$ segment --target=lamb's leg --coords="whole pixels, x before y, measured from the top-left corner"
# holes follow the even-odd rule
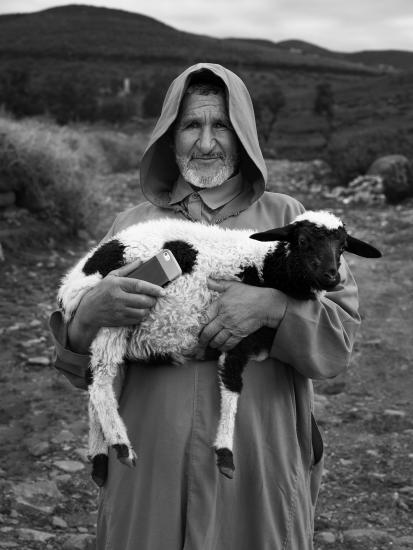
[[[92,354],[91,367],[93,374],[93,381],[89,388],[90,399],[98,417],[107,444],[115,448],[119,460],[130,467],[134,466],[137,458],[129,440],[125,426],[118,412],[118,403],[116,393],[120,393],[120,383],[116,391],[115,384],[118,376],[122,374],[123,357],[126,347],[127,332],[124,328],[117,331],[102,329],[92,345],[91,350]]]
[[[221,355],[219,359],[219,365],[218,372],[221,394],[221,410],[219,424],[216,439],[214,444],[217,457],[217,464],[221,473],[228,478],[232,479],[235,468],[233,460],[233,446],[235,419],[237,408],[238,400],[242,387],[242,373],[245,365],[248,359],[242,351],[242,346],[237,346],[232,350]]]

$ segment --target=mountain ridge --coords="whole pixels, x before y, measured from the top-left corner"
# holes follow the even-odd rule
[[[152,17],[137,13],[117,9],[84,5],[69,4],[64,6],[50,8],[32,13],[0,15],[0,56],[4,58],[24,55],[71,59],[83,59],[92,57],[152,61],[163,59],[171,59],[180,60],[186,64],[204,59],[224,63],[235,63],[242,66],[286,67],[354,74],[379,74],[387,71],[372,65],[349,61],[338,54],[316,57],[307,53],[298,53],[292,48],[269,41],[223,38],[219,38],[182,31]]]

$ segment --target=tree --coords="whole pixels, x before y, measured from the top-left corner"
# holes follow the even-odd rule
[[[4,105],[6,109],[12,113],[17,117],[22,117],[37,114],[42,111],[39,103],[39,95],[32,89],[31,82],[31,76],[29,71],[23,68],[17,68],[11,67],[5,69],[0,75],[0,104]]]
[[[142,102],[142,116],[145,118],[153,118],[158,117],[161,111],[165,94],[171,82],[175,76],[168,73],[161,73],[153,78],[147,90]]]
[[[97,116],[97,101],[98,89],[95,81],[91,78],[73,73],[57,74],[50,77],[43,83],[42,95],[44,104],[44,110],[49,112],[56,120],[57,124],[65,124],[71,121],[94,121]]]
[[[286,99],[282,89],[277,85],[275,84],[253,95],[253,101],[259,134],[263,141],[264,145],[268,145],[269,140],[271,136],[273,128],[277,120],[280,110],[286,105]]]
[[[326,82],[317,84],[316,89],[316,94],[313,107],[313,112],[317,115],[325,118],[327,124],[325,133],[326,145],[329,143],[333,129],[334,113],[335,102],[334,98],[334,94],[330,83]]]

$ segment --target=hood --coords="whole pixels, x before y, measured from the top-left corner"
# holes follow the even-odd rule
[[[259,146],[254,113],[251,99],[248,91],[242,80],[234,73],[220,65],[209,63],[199,63],[188,68],[173,81],[167,92],[160,116],[141,161],[140,178],[142,191],[147,200],[158,207],[168,207],[169,200],[172,187],[179,175],[173,150],[171,146],[168,131],[176,120],[184,93],[189,83],[191,75],[202,70],[209,70],[217,76],[224,82],[227,92],[227,99],[230,120],[242,146],[240,169],[247,192],[243,194],[243,209],[247,208],[264,193],[267,177],[267,172],[263,156]]]

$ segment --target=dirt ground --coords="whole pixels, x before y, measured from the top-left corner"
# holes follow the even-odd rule
[[[358,336],[350,369],[337,379],[315,382],[317,415],[325,441],[325,469],[315,522],[315,548],[376,550],[413,548],[413,445],[413,377],[413,307],[413,201],[399,206],[351,207],[325,201],[304,192],[297,197],[308,207],[327,207],[343,216],[350,232],[376,244],[385,254],[379,261],[347,256],[359,285],[363,323]],[[22,251],[5,249],[5,261],[0,262],[0,354],[2,394],[0,405],[0,548],[17,548],[25,550],[92,549],[98,492],[89,478],[89,465],[86,458],[86,394],[73,388],[51,366],[52,345],[47,326],[48,317],[54,308],[56,287],[61,276],[89,246],[90,242],[84,240],[70,243],[52,241],[47,250],[32,246]],[[109,197],[99,229],[102,236],[116,212],[139,200],[136,174],[101,179]],[[0,216],[0,229],[11,222]]]

